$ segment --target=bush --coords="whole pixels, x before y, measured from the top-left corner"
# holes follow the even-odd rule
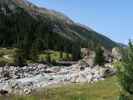
[[[133,100],[133,44],[130,40],[129,45],[129,46],[126,52],[122,53],[124,54],[121,62],[120,62],[118,67],[117,67],[118,69],[119,74],[118,72],[118,74],[119,82],[121,86],[121,94],[119,100]]]
[[[47,53],[46,57],[46,61],[49,63],[51,63],[51,54],[49,53]]]
[[[98,46],[95,51],[96,56],[95,54],[95,56],[94,63],[99,65],[103,65],[105,63],[104,50],[99,46]]]
[[[122,94],[119,96],[119,100],[133,100],[133,95],[128,95]]]
[[[1,60],[0,58],[0,67],[2,67],[6,65],[8,63],[4,60]]]
[[[21,67],[26,65],[26,61],[25,57],[24,50],[22,50],[18,49],[17,51],[16,49],[16,53],[14,59],[15,59],[14,62],[16,66],[20,66]]]
[[[3,52],[0,52],[0,57],[1,57],[5,54]]]
[[[38,62],[38,58],[39,60],[38,55],[38,50],[33,48],[30,50],[30,59],[34,62]]]

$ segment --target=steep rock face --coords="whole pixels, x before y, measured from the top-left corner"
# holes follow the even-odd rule
[[[30,36],[31,32],[34,37],[35,35],[34,40],[35,40],[39,38],[42,41],[44,46],[44,42],[39,36],[43,37],[44,34],[48,34],[49,35],[48,39],[49,38],[53,37],[50,33],[54,33],[57,36],[57,35],[64,40],[68,41],[68,44],[72,44],[69,42],[74,42],[78,44],[80,43],[84,46],[89,46],[87,45],[95,42],[96,43],[101,43],[104,47],[109,48],[111,48],[118,45],[116,43],[108,38],[100,34],[99,34],[90,28],[80,24],[78,24],[73,21],[68,17],[61,13],[56,11],[38,7],[35,5],[26,0],[1,0],[0,3],[0,44],[3,44],[0,46],[6,46],[10,47],[15,45],[19,45],[22,44],[19,40],[19,44],[17,40],[21,37],[21,41],[23,39],[22,34],[25,35],[29,34]],[[6,40],[6,34],[11,35],[10,40]],[[57,38],[57,37],[54,37],[54,38],[55,44],[59,44],[57,43],[56,42],[60,42]],[[6,24],[7,20],[9,24],[8,25]],[[34,42],[32,41],[31,41],[32,43]]]

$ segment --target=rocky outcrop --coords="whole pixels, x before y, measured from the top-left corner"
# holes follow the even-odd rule
[[[83,60],[82,60],[78,62],[78,63],[68,67],[52,67],[50,68],[49,66],[41,64],[31,64],[27,66],[22,67],[8,66],[3,67],[5,68],[0,68],[0,90],[5,91],[9,92],[7,93],[20,94],[24,94],[28,95],[28,94],[32,93],[33,90],[39,89],[52,85],[70,83],[83,83],[81,82],[93,83],[99,80],[104,80],[104,78],[108,77],[115,74],[116,72],[113,67],[109,64],[104,67],[96,66],[91,66],[86,62]]]
[[[112,51],[112,55],[114,58],[114,60],[121,60],[122,58],[122,53],[120,49],[118,48],[113,48]]]

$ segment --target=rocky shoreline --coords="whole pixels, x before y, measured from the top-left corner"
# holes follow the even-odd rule
[[[98,66],[91,66],[87,63],[84,61],[82,60],[78,62],[78,63],[68,67],[63,66],[59,67],[57,66],[49,67],[48,65],[40,64],[30,64],[27,66],[21,67],[9,66],[1,67],[0,70],[0,92],[3,91],[4,91],[10,94],[20,94],[20,95],[24,94],[28,95],[28,94],[32,93],[33,90],[44,88],[48,86],[61,84],[70,83],[85,83],[83,82],[92,83],[96,82],[99,80],[104,80],[106,77],[114,75],[116,72],[116,70],[109,64],[107,64],[103,67],[96,65]]]

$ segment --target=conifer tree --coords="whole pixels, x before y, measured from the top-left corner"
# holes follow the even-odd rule
[[[19,49],[15,51],[17,52],[16,53],[14,59],[15,57],[14,61],[16,66],[24,67],[22,66],[26,65],[26,60],[24,54],[24,50],[20,49]]]
[[[51,63],[51,54],[49,53],[47,53],[46,57],[46,61],[49,63]]]
[[[103,49],[99,46],[98,46],[95,51],[95,55],[96,55],[94,60],[95,64],[102,65],[105,63],[105,58],[103,53],[104,53]]]
[[[30,55],[30,60],[32,60],[34,62],[38,62],[38,56],[39,52],[38,47],[39,49],[38,45],[39,46],[38,42],[34,42],[32,45],[32,48],[31,46],[29,57]]]
[[[76,43],[78,44],[74,43],[76,44],[72,45],[72,54],[71,52],[72,56],[72,60],[75,61],[79,60],[81,57],[81,49],[80,44]]]
[[[63,59],[63,52],[61,50],[60,52],[59,56],[60,54],[60,59]]]
[[[121,87],[121,94],[119,100],[133,100],[133,44],[130,40],[129,45],[129,46],[127,50],[123,52],[123,58],[121,62],[120,61],[118,69],[119,73],[118,76]]]

